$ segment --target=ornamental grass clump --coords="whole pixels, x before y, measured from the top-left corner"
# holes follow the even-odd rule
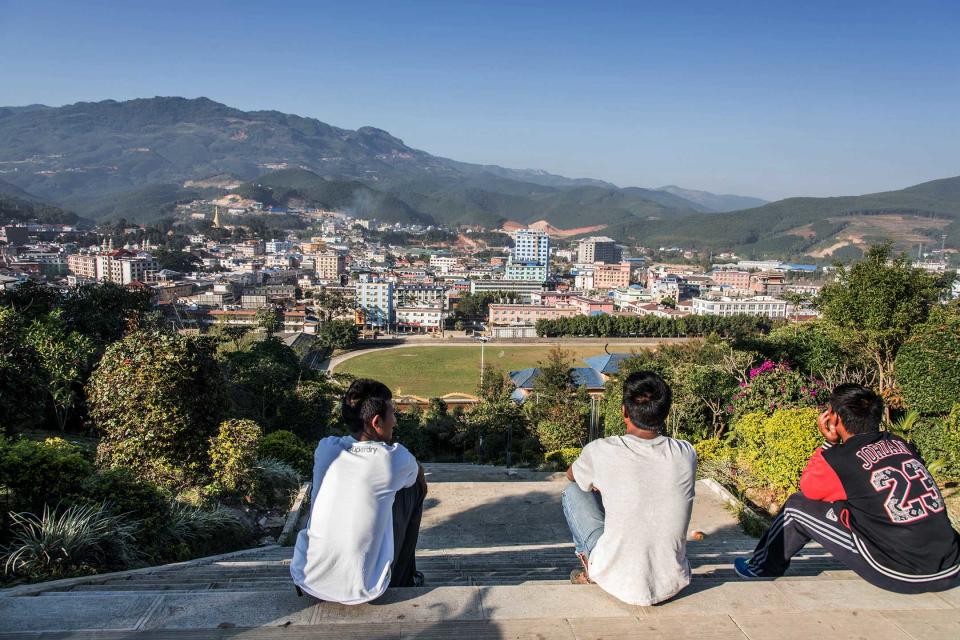
[[[295,493],[300,485],[300,476],[295,469],[283,461],[270,458],[263,458],[258,460],[254,469],[255,478],[253,486],[253,501],[259,505],[281,505],[292,501],[291,494]]]
[[[7,574],[52,578],[92,572],[102,567],[121,567],[136,557],[135,534],[138,524],[125,516],[110,514],[103,503],[52,509],[45,505],[41,516],[26,512],[10,514],[12,538],[3,555],[4,569]]]
[[[174,545],[178,545],[183,558],[220,553],[242,548],[250,544],[254,536],[253,526],[235,510],[219,505],[210,508],[198,507],[176,502],[171,506],[170,521],[167,533]]]

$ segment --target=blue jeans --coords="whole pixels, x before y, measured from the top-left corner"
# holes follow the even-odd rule
[[[575,483],[571,483],[562,493],[562,504],[565,517],[571,532],[577,553],[587,555],[592,551],[604,530],[604,523],[605,513],[600,494],[593,491],[584,491]]]

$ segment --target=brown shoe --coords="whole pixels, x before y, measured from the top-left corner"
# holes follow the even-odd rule
[[[582,569],[573,569],[570,574],[570,580],[571,584],[579,585],[590,584],[595,584],[589,577],[586,571]]]

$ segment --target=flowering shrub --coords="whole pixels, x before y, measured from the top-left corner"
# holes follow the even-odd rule
[[[767,360],[758,366],[749,370],[749,381],[741,382],[738,391],[732,396],[727,408],[727,412],[737,417],[750,413],[759,412],[769,415],[780,409],[807,407],[815,407],[825,403],[829,392],[819,381],[810,379],[793,369],[787,364]]]

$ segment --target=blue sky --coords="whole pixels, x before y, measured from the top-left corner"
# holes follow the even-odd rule
[[[606,179],[624,186],[658,187],[666,184],[775,199],[795,195],[837,195],[886,190],[960,173],[960,2],[809,1],[613,2],[245,2],[131,2],[0,0],[0,105],[50,104],[163,95],[204,96],[244,109],[273,109],[314,117],[340,127],[377,126],[428,152],[461,160]]]

